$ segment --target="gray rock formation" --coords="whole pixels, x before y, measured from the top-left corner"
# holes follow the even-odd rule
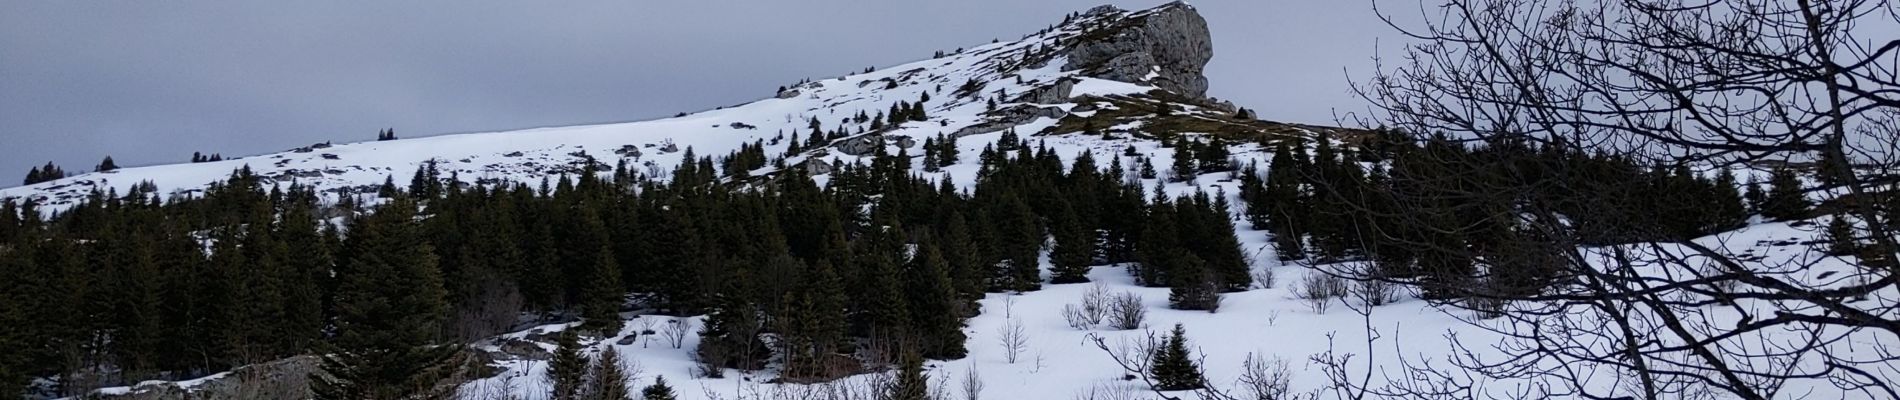
[[[1020,102],[1044,104],[1066,103],[1071,97],[1074,85],[1078,80],[1065,77],[1050,85],[1040,87],[1030,90],[1019,97],[1013,102]]]
[[[987,114],[988,118],[985,122],[965,127],[950,134],[950,137],[955,138],[1001,131],[1033,121],[1039,118],[1048,118],[1061,119],[1069,114],[1058,107],[1040,107],[1029,105],[1018,105],[1012,107],[1001,109]]]
[[[1063,70],[1082,70],[1089,76],[1125,82],[1149,83],[1178,94],[1198,98],[1205,98],[1208,83],[1202,72],[1212,57],[1211,37],[1205,19],[1192,7],[1184,3],[1177,2],[1116,20],[1104,26],[1096,26],[1078,37],[1068,50],[1069,60]],[[1086,16],[1122,12],[1109,6],[1093,8]]]

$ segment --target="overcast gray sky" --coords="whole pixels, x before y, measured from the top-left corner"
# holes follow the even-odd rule
[[[1063,15],[1107,2],[1129,9],[1149,8],[1165,1],[1061,0],[605,1],[518,2],[445,0],[380,2],[134,1],[0,0],[0,187],[18,185],[28,168],[51,160],[74,172],[85,171],[107,154],[124,166],[185,162],[194,150],[231,156],[273,152],[320,141],[365,141],[387,126],[406,136],[635,120],[752,101],[801,78],[831,76],[868,66],[888,66],[926,57],[932,52],[1017,37],[1060,21]],[[1347,70],[1363,77],[1380,36],[1391,36],[1363,0],[1202,0],[1191,2],[1210,20],[1216,54],[1208,71],[1213,95],[1259,110],[1264,119],[1331,124],[1334,112],[1364,108],[1348,91]]]

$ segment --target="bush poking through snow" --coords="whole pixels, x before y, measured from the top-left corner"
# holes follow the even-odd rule
[[[1292,373],[1286,360],[1276,357],[1269,359],[1259,354],[1251,354],[1243,362],[1242,376],[1238,379],[1248,399],[1261,400],[1289,400],[1293,399],[1290,389],[1290,384]]]
[[[668,321],[664,329],[664,337],[673,348],[678,349],[683,347],[687,333],[692,331],[694,323],[692,319],[680,317],[675,317]]]
[[[1324,314],[1331,305],[1332,299],[1344,296],[1349,290],[1346,281],[1342,278],[1316,270],[1309,270],[1292,291],[1293,295],[1297,298],[1305,301],[1309,308],[1318,314]]]
[[[1076,305],[1072,304],[1068,304],[1063,306],[1062,315],[1069,327],[1079,330],[1088,330],[1097,324],[1100,320],[1090,320],[1082,309]]]
[[[1011,319],[1003,326],[999,328],[999,343],[1005,351],[1005,358],[1008,363],[1013,364],[1019,360],[1021,354],[1028,349],[1028,334],[1020,319]]]
[[[1364,264],[1365,266],[1355,273],[1351,291],[1353,296],[1365,304],[1372,306],[1379,306],[1389,304],[1398,301],[1400,288],[1399,284],[1389,281],[1381,268],[1374,264]]]
[[[1271,289],[1275,287],[1277,283],[1276,275],[1272,267],[1265,267],[1251,273],[1253,280],[1259,289]]]
[[[1110,298],[1106,285],[1097,282],[1084,295],[1080,304],[1065,305],[1063,311],[1063,317],[1070,327],[1080,330],[1087,330],[1099,325],[1108,314]]]
[[[967,369],[961,383],[965,400],[980,400],[981,394],[985,387],[985,384],[980,375],[975,367]]]
[[[1124,292],[1113,297],[1110,302],[1110,314],[1108,315],[1111,326],[1119,330],[1131,330],[1141,328],[1144,322],[1146,313],[1142,297],[1131,292]]]

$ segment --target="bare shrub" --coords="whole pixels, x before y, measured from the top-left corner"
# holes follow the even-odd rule
[[[1256,400],[1289,400],[1293,398],[1290,392],[1290,384],[1292,373],[1286,360],[1276,357],[1270,359],[1258,354],[1250,354],[1248,358],[1244,360],[1242,374],[1239,380],[1242,389],[1249,398]]]
[[[1106,285],[1097,282],[1084,295],[1080,304],[1065,305],[1062,314],[1069,326],[1079,330],[1087,330],[1101,323],[1108,313],[1110,298]]]
[[[1277,277],[1272,267],[1264,267],[1251,273],[1253,280],[1257,288],[1266,289],[1274,288],[1277,284]]]
[[[1119,387],[1109,384],[1099,384],[1080,390],[1074,395],[1073,399],[1078,400],[1134,400],[1142,398],[1136,390],[1129,388]]]
[[[1064,305],[1062,315],[1069,327],[1079,330],[1087,330],[1095,326],[1100,320],[1090,320],[1083,309],[1074,304]]]
[[[693,319],[682,317],[674,317],[668,321],[663,330],[663,337],[673,348],[678,349],[683,347],[687,333],[692,331],[695,325]]]
[[[1089,319],[1098,323],[1106,316],[1110,299],[1110,294],[1106,285],[1098,282],[1092,285],[1090,289],[1084,294],[1082,305],[1082,310]]]
[[[1131,330],[1140,328],[1145,320],[1146,310],[1144,306],[1142,297],[1131,292],[1124,292],[1113,297],[1110,302],[1110,309],[1109,320],[1112,327],[1121,330]]]
[[[980,375],[975,367],[967,369],[961,383],[965,400],[980,400],[981,392],[985,389],[985,384]]]
[[[999,343],[1004,349],[1007,363],[1013,364],[1017,362],[1021,354],[1028,349],[1028,342],[1029,338],[1026,330],[1021,321],[1016,319],[1011,319],[1003,326],[999,328]]]
[[[1509,305],[1509,300],[1498,296],[1486,296],[1474,296],[1464,299],[1465,307],[1473,311],[1478,319],[1493,319],[1503,316],[1504,310]]]
[[[1368,305],[1377,306],[1389,304],[1397,301],[1400,285],[1379,277],[1365,279],[1357,279],[1353,281],[1352,292],[1354,296]]]
[[[1308,307],[1316,313],[1324,314],[1330,307],[1333,298],[1343,297],[1349,290],[1346,281],[1342,278],[1316,270],[1310,270],[1301,280],[1297,286],[1292,288],[1292,292],[1295,297],[1305,301]]]

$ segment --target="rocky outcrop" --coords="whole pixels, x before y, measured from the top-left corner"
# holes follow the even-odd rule
[[[1066,103],[1071,97],[1075,83],[1080,81],[1076,79],[1065,77],[1052,84],[1029,90],[1017,98],[1014,102],[1044,104]]]
[[[312,374],[318,370],[318,359],[314,356],[301,356],[245,366],[224,374],[205,378],[191,387],[184,387],[172,382],[155,382],[143,383],[124,391],[96,392],[85,398],[120,400],[218,399],[295,399],[310,398],[312,394],[309,385]]]
[[[1002,109],[986,114],[989,118],[984,122],[962,128],[950,134],[950,137],[955,138],[1001,131],[1034,121],[1039,118],[1061,119],[1069,114],[1059,107],[1040,107],[1029,105],[1018,105]]]
[[[878,147],[893,144],[901,148],[910,148],[916,145],[916,141],[908,136],[887,136],[881,133],[872,133],[840,140],[832,146],[841,153],[857,156],[862,156],[876,152]]]
[[[1192,7],[1180,1],[1162,7],[1117,19],[1109,18],[1109,23],[1089,27],[1068,49],[1068,63],[1063,70],[1080,70],[1089,76],[1117,81],[1152,84],[1184,96],[1205,98],[1208,86],[1203,70],[1212,57],[1211,37],[1205,19]],[[1104,15],[1124,12],[1109,6],[1092,9],[1087,15]]]

